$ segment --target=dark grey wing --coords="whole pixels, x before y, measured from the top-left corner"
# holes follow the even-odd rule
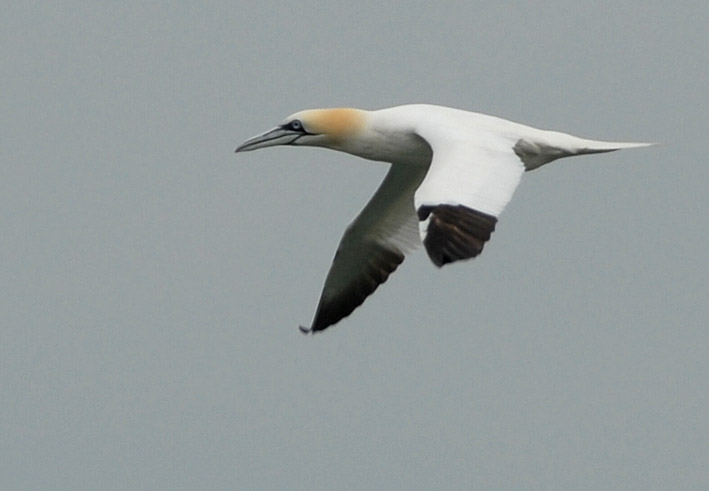
[[[489,240],[497,222],[497,218],[462,205],[421,206],[417,211],[419,221],[428,221],[427,231],[423,243],[432,261],[439,267],[451,262],[474,257],[481,253],[485,242]]]
[[[324,285],[313,323],[310,328],[300,327],[305,333],[323,330],[347,316],[381,285],[404,259],[405,255],[420,245],[418,222],[414,207],[413,195],[423,179],[427,169],[423,167],[394,164],[369,202],[347,229],[341,241]]]

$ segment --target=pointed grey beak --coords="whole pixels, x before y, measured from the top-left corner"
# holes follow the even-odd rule
[[[293,144],[297,139],[304,135],[303,133],[285,129],[281,127],[277,127],[262,134],[254,137],[246,141],[238,147],[236,148],[235,152],[242,152],[249,151],[272,146]]]

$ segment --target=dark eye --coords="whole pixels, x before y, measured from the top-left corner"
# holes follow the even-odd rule
[[[295,131],[303,131],[303,127],[302,123],[298,120],[292,120],[287,126],[288,129]]]

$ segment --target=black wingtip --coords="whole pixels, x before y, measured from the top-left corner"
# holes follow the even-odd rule
[[[308,328],[304,326],[300,325],[299,328],[300,332],[305,335],[312,334],[313,332],[312,328]]]
[[[444,265],[458,261],[472,258],[480,254],[495,228],[497,221],[495,216],[461,205],[453,205],[442,204],[433,206],[422,206],[416,211],[420,221],[429,220],[425,237],[423,243],[433,263],[440,268]]]

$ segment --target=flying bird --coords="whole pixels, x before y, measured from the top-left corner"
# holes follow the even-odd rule
[[[391,165],[383,181],[368,203],[345,231],[326,279],[311,328],[300,327],[304,333],[322,331],[346,317],[377,289],[402,262],[406,254],[423,244],[432,262],[438,266],[478,256],[494,230],[499,216],[511,198],[524,171],[530,171],[559,158],[647,146],[651,143],[608,142],[583,139],[563,133],[538,129],[488,115],[434,105],[415,104],[370,111],[350,108],[316,109],[300,111],[288,117],[276,127],[243,143],[235,151],[241,152],[279,145],[325,147],[371,160],[387,162]]]

